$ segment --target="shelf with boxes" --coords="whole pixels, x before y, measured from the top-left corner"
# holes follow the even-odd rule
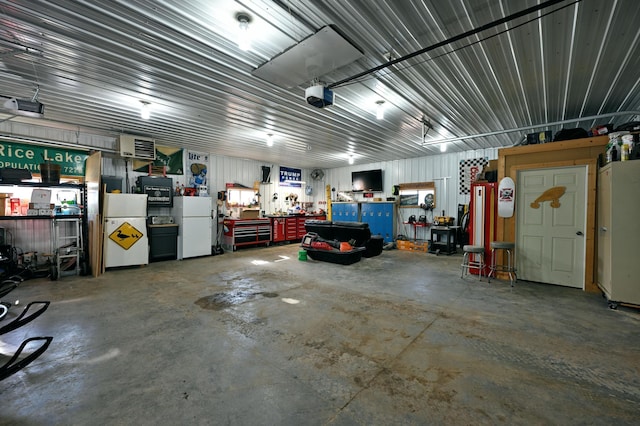
[[[86,194],[84,184],[67,183],[51,184],[46,184],[34,182],[24,182],[17,184],[0,184],[0,219],[15,219],[19,217],[50,217],[59,215],[70,216],[82,216],[82,207]]]
[[[80,273],[86,268],[82,242],[86,240],[86,225],[82,207],[86,198],[85,184],[65,183],[50,184],[30,182],[22,182],[17,184],[0,183],[0,224],[1,234],[5,236],[2,246],[6,249],[16,253],[33,254],[29,261],[34,263],[33,267],[38,268],[48,265],[51,269],[50,278],[55,279],[63,275]]]

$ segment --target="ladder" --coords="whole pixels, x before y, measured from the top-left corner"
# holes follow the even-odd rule
[[[66,275],[79,275],[81,270],[81,258],[83,247],[82,245],[81,218],[59,218],[57,217],[52,220],[52,243],[54,244],[53,251],[55,255],[55,270],[51,271],[51,279],[57,279]]]

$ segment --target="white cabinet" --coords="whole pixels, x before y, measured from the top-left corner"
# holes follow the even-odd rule
[[[597,280],[599,286],[607,298],[611,308],[615,308],[619,302],[640,305],[640,281],[637,277],[636,264],[639,251],[638,246],[640,239],[640,160],[617,162],[610,163],[600,169],[598,179],[598,201],[597,222],[598,249]]]

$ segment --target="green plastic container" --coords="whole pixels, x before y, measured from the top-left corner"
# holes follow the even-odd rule
[[[306,250],[300,250],[298,253],[298,260],[303,261],[307,261],[307,254]]]

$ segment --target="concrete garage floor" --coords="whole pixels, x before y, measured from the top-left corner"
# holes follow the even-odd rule
[[[148,266],[113,270],[98,278],[66,277],[59,281],[30,280],[4,298],[9,301],[51,300],[50,309],[32,323],[1,337],[0,352],[9,353],[26,337],[41,335],[55,336],[47,352],[27,368],[0,383],[0,423],[4,425],[175,424],[267,425],[522,424],[638,424],[640,420],[640,311],[628,308],[610,310],[602,296],[568,288],[520,281],[512,290],[507,282],[460,279],[460,256],[438,256],[393,250],[349,266],[297,260],[298,245],[246,249],[213,257],[154,263]]]

